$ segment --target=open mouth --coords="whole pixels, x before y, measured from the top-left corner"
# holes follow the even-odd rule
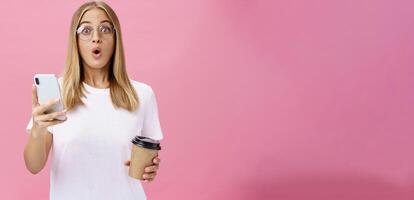
[[[99,58],[101,55],[101,50],[98,48],[96,47],[92,49],[92,54],[95,58]]]

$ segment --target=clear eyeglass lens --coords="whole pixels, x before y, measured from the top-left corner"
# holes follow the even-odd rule
[[[113,28],[109,25],[103,24],[105,25],[101,25],[98,30],[99,30],[100,33],[107,34],[112,34],[113,30]]]
[[[85,40],[90,40],[92,37],[93,33],[95,30],[92,26],[86,25],[82,25],[77,29],[77,33],[80,39]],[[111,25],[107,24],[100,24],[97,29],[100,36],[106,39],[111,37],[114,31],[113,27]]]

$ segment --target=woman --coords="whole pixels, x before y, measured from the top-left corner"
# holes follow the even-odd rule
[[[52,159],[50,193],[50,199],[67,200],[97,199],[101,200],[108,199],[126,200],[146,199],[141,183],[127,175],[132,144],[130,140],[139,134],[157,140],[163,139],[163,134],[159,123],[157,105],[155,95],[151,87],[143,83],[129,79],[126,71],[120,25],[117,17],[113,10],[106,4],[102,2],[89,2],[82,5],[75,13],[72,20],[69,38],[69,44],[66,64],[63,76],[59,78],[65,110],[44,115],[44,111],[57,102],[51,101],[44,105],[39,105],[37,99],[36,88],[33,84],[32,94],[33,98],[32,117],[27,127],[27,132],[31,134],[25,147],[24,156],[26,167],[31,173],[36,174],[42,170],[48,158],[50,149],[52,149]],[[154,180],[160,161],[158,155],[153,161],[154,165],[145,168],[146,173],[142,176],[147,181]],[[63,114],[67,118],[61,122],[53,118]]]

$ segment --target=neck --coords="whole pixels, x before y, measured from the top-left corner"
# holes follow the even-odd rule
[[[83,81],[87,83],[87,84],[97,88],[105,88],[109,87],[109,81],[108,77],[109,65],[107,65],[101,68],[97,69],[91,67],[84,63],[83,66],[84,79]]]

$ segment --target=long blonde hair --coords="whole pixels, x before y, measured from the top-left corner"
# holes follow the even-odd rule
[[[76,30],[78,27],[82,17],[85,12],[94,8],[99,8],[106,12],[112,23],[115,29],[115,48],[114,53],[110,61],[110,65],[108,74],[108,78],[110,83],[110,92],[112,103],[116,108],[123,108],[131,112],[137,109],[139,104],[138,96],[130,80],[126,71],[124,51],[122,41],[120,23],[114,11],[106,3],[99,1],[94,1],[85,3],[79,7],[73,15],[70,29],[66,63],[63,76],[63,82],[62,91],[64,106],[69,110],[79,105],[83,105],[81,98],[85,96],[85,89],[82,83],[83,79],[84,79],[82,65],[77,44],[77,37]]]

